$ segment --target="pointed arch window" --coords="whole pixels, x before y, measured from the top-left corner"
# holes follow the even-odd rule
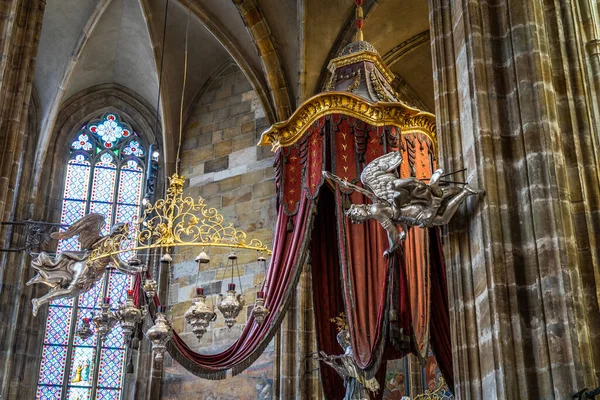
[[[122,384],[126,359],[125,344],[120,326],[116,325],[102,344],[95,335],[83,341],[75,334],[77,325],[100,309],[102,297],[109,297],[113,312],[125,299],[127,290],[131,283],[130,277],[110,268],[102,279],[88,292],[75,299],[65,299],[53,302],[49,307],[36,399],[109,399],[114,400],[122,398]],[[61,224],[69,225],[90,212],[105,215],[106,223],[103,234],[107,234],[114,223],[135,221],[139,215],[147,152],[144,142],[127,123],[114,113],[107,113],[85,125],[69,142],[69,160],[67,164],[61,214]],[[59,241],[57,252],[79,250],[77,238]]]

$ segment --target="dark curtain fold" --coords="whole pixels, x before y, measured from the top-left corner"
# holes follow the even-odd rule
[[[454,391],[453,387],[454,379],[452,361],[451,336],[449,318],[449,308],[446,275],[446,268],[443,255],[439,231],[437,228],[431,228],[429,234],[430,245],[431,289],[431,324],[430,341],[440,369],[449,387]]]
[[[388,247],[388,237],[377,221],[369,220],[362,224],[352,224],[343,212],[343,202],[340,192],[336,191],[336,212],[338,216],[338,242],[342,267],[345,306],[349,321],[351,342],[357,364],[370,376],[374,375],[378,369],[382,357],[386,339],[388,316],[385,312],[389,297],[388,283],[391,278],[391,268],[383,254]],[[355,192],[350,195],[350,202],[354,204],[367,203],[367,199],[360,193]]]
[[[337,341],[337,334],[336,325],[329,320],[345,311],[343,302],[340,264],[337,246],[337,239],[335,205],[334,195],[331,191],[323,188],[320,193],[318,204],[318,211],[315,217],[311,245],[311,262],[313,289],[313,296],[317,337],[317,348],[328,354],[341,354],[343,350]],[[320,366],[320,374],[326,399],[331,400],[343,399],[345,392],[343,380],[334,369],[321,361]]]

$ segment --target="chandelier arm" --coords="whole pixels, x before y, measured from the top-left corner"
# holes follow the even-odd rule
[[[116,255],[131,251],[149,250],[154,249],[176,247],[216,247],[231,248],[247,250],[252,250],[263,251],[272,256],[272,251],[265,245],[247,245],[227,243],[203,242],[181,242],[183,243],[159,244],[137,246],[129,249],[114,250],[107,253],[102,253],[92,254],[89,259],[89,261],[94,261],[104,257]]]

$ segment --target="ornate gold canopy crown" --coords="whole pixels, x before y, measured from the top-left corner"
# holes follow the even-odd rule
[[[223,215],[215,208],[207,206],[205,199],[201,198],[196,202],[191,196],[183,197],[184,177],[174,174],[170,179],[166,197],[146,206],[141,220],[128,232],[114,235],[107,239],[96,249],[91,253],[90,260],[116,255],[124,252],[163,248],[169,249],[173,247],[192,246],[208,247],[212,246],[254,250],[271,254],[267,246],[257,239],[248,240],[245,232],[234,227],[232,223],[225,224]]]
[[[337,317],[329,319],[331,320],[329,321],[336,324],[336,328],[338,331],[347,330],[348,328],[348,321],[346,316],[344,312],[342,312]]]

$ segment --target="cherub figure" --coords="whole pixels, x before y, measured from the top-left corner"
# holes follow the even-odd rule
[[[400,152],[394,151],[377,158],[365,166],[361,175],[361,181],[364,188],[359,187],[327,171],[323,171],[324,176],[330,181],[348,189],[358,191],[372,200],[372,204],[352,204],[346,212],[352,222],[361,223],[370,218],[377,220],[387,232],[390,248],[383,253],[387,257],[399,248],[401,240],[405,238],[408,226],[416,226],[424,228],[447,224],[454,215],[462,202],[469,196],[484,193],[484,191],[475,189],[466,184],[462,187],[442,185],[441,178],[445,175],[442,169],[436,170],[431,177],[428,184],[414,177],[400,178],[394,173],[402,162],[402,156]],[[396,225],[400,225],[403,230],[399,233]]]
[[[32,300],[33,310],[33,316],[37,315],[40,306],[60,298],[70,298],[75,297],[87,291],[102,277],[107,266],[112,260],[114,266],[121,272],[129,274],[140,272],[139,268],[133,268],[123,262],[117,257],[104,257],[89,261],[90,252],[100,247],[108,240],[118,237],[126,238],[130,225],[122,223],[115,224],[107,236],[99,235],[105,223],[105,216],[98,214],[88,214],[72,224],[66,231],[53,233],[51,237],[55,239],[67,239],[78,235],[82,251],[78,252],[64,251],[54,258],[44,251],[31,261],[31,265],[38,273],[26,285],[42,283],[52,288],[46,295]]]

